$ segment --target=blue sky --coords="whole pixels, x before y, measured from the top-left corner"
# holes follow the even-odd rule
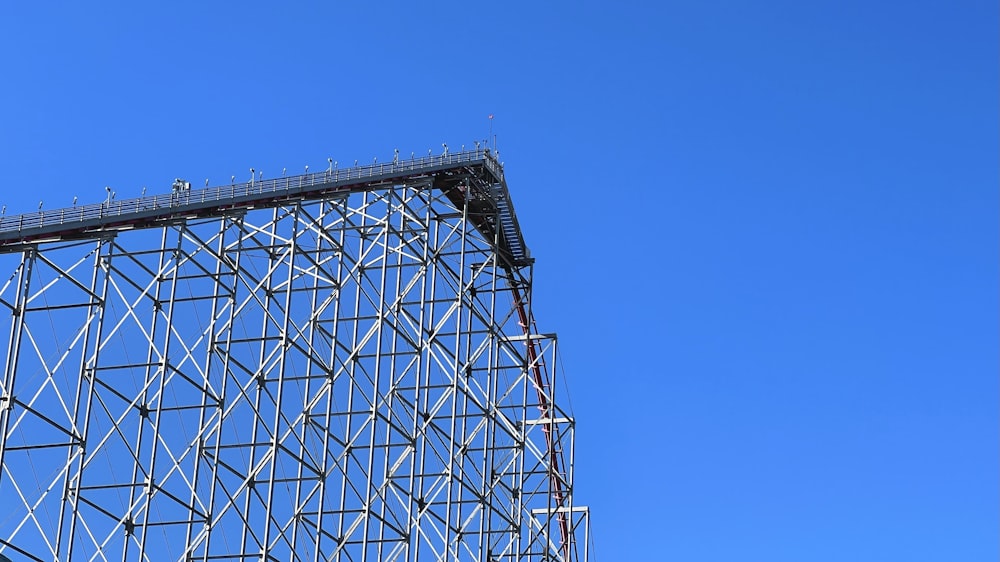
[[[106,184],[123,196],[167,191],[174,176],[222,183],[255,167],[267,176],[336,158],[342,163],[461,145],[486,136],[490,112],[523,230],[535,258],[535,309],[542,331],[557,331],[578,424],[578,500],[591,505],[598,560],[783,561],[996,560],[998,553],[998,8],[994,1],[818,2],[553,3],[503,2],[380,3],[379,8],[313,3],[7,3],[0,7],[0,202],[16,213],[103,199]]]

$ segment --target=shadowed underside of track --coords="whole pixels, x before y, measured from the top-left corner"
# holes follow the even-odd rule
[[[96,237],[103,232],[164,226],[181,219],[220,216],[233,211],[282,205],[292,201],[316,199],[332,195],[374,190],[392,185],[428,184],[444,193],[460,208],[467,207],[470,220],[487,240],[496,240],[498,249],[513,268],[530,264],[530,256],[519,228],[501,166],[488,148],[449,154],[270,179],[264,179],[207,188],[51,210],[0,218],[0,252],[17,251],[26,244]]]

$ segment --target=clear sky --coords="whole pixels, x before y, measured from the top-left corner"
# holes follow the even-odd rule
[[[174,177],[222,184],[254,167],[266,176],[326,165],[327,156],[346,163],[466,144],[487,136],[490,112],[520,221],[535,258],[535,309],[542,331],[558,333],[578,427],[576,500],[592,506],[597,559],[712,561],[992,561],[998,558],[998,207],[998,9],[996,1],[718,1],[708,2],[412,2],[361,8],[314,2],[5,2],[0,9],[0,201],[10,213],[102,200],[106,184],[123,197],[168,191]]]

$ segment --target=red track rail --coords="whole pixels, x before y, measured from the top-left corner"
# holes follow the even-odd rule
[[[554,413],[552,406],[545,392],[546,376],[532,337],[532,328],[534,324],[534,320],[528,312],[512,271],[508,270],[508,278],[517,310],[520,324],[526,337],[528,361],[531,368],[539,403],[538,408],[543,419],[552,417]],[[566,498],[566,494],[560,476],[560,456],[555,446],[555,440],[549,424],[543,424],[542,429],[546,439],[551,467],[550,480],[561,538],[561,545],[566,562],[570,562],[571,540],[569,514],[564,511],[560,511]]]

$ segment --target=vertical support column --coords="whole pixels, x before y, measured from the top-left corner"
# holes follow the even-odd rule
[[[455,333],[452,353],[453,361],[451,377],[451,404],[449,446],[449,458],[447,468],[447,497],[445,527],[445,544],[451,557],[456,560],[460,559],[460,533],[455,532],[453,538],[453,529],[460,525],[461,499],[462,490],[455,473],[460,469],[460,459],[455,458],[460,454],[456,447],[455,437],[461,429],[458,424],[459,382],[461,375],[461,347],[462,319],[464,308],[464,293],[467,289],[465,281],[466,255],[469,222],[468,205],[469,189],[463,191],[464,197],[460,227],[460,246],[457,283],[456,288]],[[452,505],[457,502],[457,506]]]
[[[212,282],[211,313],[206,331],[208,339],[203,366],[204,378],[202,382],[202,392],[197,433],[197,439],[192,477],[190,503],[193,509],[200,501],[206,505],[203,520],[195,521],[193,510],[185,534],[185,557],[193,558],[196,551],[201,547],[203,560],[208,558],[210,533],[213,515],[216,472],[218,468],[218,462],[211,464],[207,490],[201,485],[202,465],[208,458],[218,458],[209,452],[209,438],[215,432],[215,454],[217,452],[223,408],[221,389],[226,382],[226,354],[221,357],[219,372],[220,389],[213,388],[213,377],[217,367],[216,360],[220,354],[219,326],[231,326],[231,322],[222,321],[227,310],[232,314],[236,284],[236,276],[229,263],[226,251],[226,235],[232,220],[230,216],[219,217],[219,227],[215,249],[215,264]],[[224,278],[228,273],[232,278],[232,286],[225,286]],[[226,329],[226,336],[232,332]]]
[[[14,408],[17,368],[24,328],[24,319],[26,304],[30,288],[30,280],[36,252],[36,247],[29,247],[22,252],[21,261],[18,273],[18,280],[16,289],[3,376],[3,385],[0,403],[0,483],[3,479],[3,462],[9,436],[9,430],[11,414]]]
[[[411,548],[407,560],[411,562],[418,562],[423,537],[419,527],[425,509],[423,469],[426,452],[426,441],[421,438],[426,422],[422,414],[427,411],[427,399],[422,394],[423,384],[429,370],[430,359],[428,356],[430,343],[427,338],[433,329],[433,288],[434,271],[433,264],[436,259],[436,242],[432,242],[432,225],[436,223],[433,213],[433,198],[430,184],[423,184],[414,188],[420,190],[421,200],[424,206],[421,245],[420,262],[422,273],[419,283],[419,311],[417,319],[417,355],[414,370],[413,408],[414,412],[411,437],[414,449],[411,455],[409,480],[408,484],[409,500],[407,510]]]
[[[128,494],[129,500],[127,507],[128,513],[125,523],[125,534],[122,561],[128,560],[130,548],[133,544],[130,538],[136,527],[134,511],[142,501],[142,495],[147,493],[143,519],[137,527],[144,534],[144,524],[148,518],[149,507],[148,500],[148,489],[153,477],[153,467],[143,462],[143,445],[146,440],[148,418],[150,414],[149,407],[149,389],[155,379],[164,377],[168,366],[167,352],[162,349],[158,358],[156,354],[156,341],[159,334],[160,319],[163,302],[161,295],[164,268],[169,261],[166,257],[169,228],[163,228],[161,234],[157,268],[153,278],[150,282],[153,287],[153,303],[148,340],[146,344],[146,357],[142,390],[139,396],[141,403],[137,404],[139,411],[138,427],[134,443],[132,471]],[[144,551],[144,539],[139,539],[139,555]],[[113,274],[112,266],[109,255],[108,268],[108,278]],[[156,438],[154,434],[152,448],[156,448]],[[170,337],[168,324],[166,340]],[[95,368],[95,380],[98,375]],[[167,306],[172,306],[168,301]]]
[[[346,424],[344,435],[345,448],[342,457],[342,473],[345,483],[341,488],[339,512],[340,518],[337,535],[342,548],[348,543],[349,535],[355,530],[356,525],[345,526],[346,514],[350,512],[350,507],[347,503],[348,487],[346,483],[352,473],[351,461],[355,444],[354,421],[355,411],[354,405],[359,369],[359,358],[361,343],[359,335],[359,327],[361,312],[361,302],[364,295],[362,285],[366,272],[364,261],[367,251],[367,209],[369,205],[369,192],[363,192],[361,202],[360,223],[356,227],[359,234],[357,248],[356,263],[353,269],[356,270],[353,315],[351,319],[351,350],[344,360],[350,364],[345,366],[348,376],[347,386],[348,390]],[[349,221],[345,215],[344,229],[348,228]]]
[[[99,329],[104,310],[107,281],[107,271],[102,265],[104,248],[111,244],[105,239],[100,239],[97,243],[94,252],[94,266],[89,289],[90,303],[83,335],[78,374],[73,406],[73,428],[77,442],[77,447],[68,451],[66,469],[63,486],[63,501],[58,527],[55,552],[59,553],[66,552],[66,560],[70,560],[79,505],[80,483],[86,451],[87,434],[85,430],[89,416],[89,400],[85,400],[83,395],[85,382],[88,389],[92,386],[93,372],[88,365],[88,354],[92,345],[95,349],[100,342],[92,340],[92,332]],[[98,278],[102,272],[105,280],[98,293]],[[64,534],[68,518],[70,532]]]
[[[163,407],[165,396],[165,388],[168,382],[173,376],[173,371],[176,367],[171,364],[170,356],[174,313],[179,272],[183,261],[183,242],[186,225],[182,222],[177,228],[177,241],[173,253],[167,312],[164,321],[164,329],[162,351],[162,365],[159,371],[159,383],[156,393],[156,410],[147,414],[154,416],[151,438],[152,442],[147,470],[148,476],[143,488],[145,507],[142,518],[142,534],[139,547],[139,558],[147,557],[146,544],[149,533],[149,519],[158,485],[156,480],[158,476],[157,469],[158,452],[160,448],[160,427],[163,416]],[[149,412],[148,382],[143,393],[144,405],[140,406],[140,412]],[[138,490],[140,484],[133,475],[133,487]],[[143,433],[140,429],[140,444],[136,447],[141,455],[141,441]],[[143,427],[144,421],[140,418],[140,428]],[[166,230],[164,231],[164,242],[166,239]],[[159,276],[163,275],[161,266]],[[155,342],[155,335],[150,339]],[[156,293],[159,294],[159,285]]]
[[[503,537],[510,534],[510,526],[501,516],[502,508],[496,505],[498,498],[494,489],[499,483],[496,464],[498,440],[497,435],[497,417],[501,414],[498,407],[499,365],[499,345],[497,329],[498,251],[500,240],[500,230],[495,228],[489,256],[488,301],[485,313],[487,317],[486,323],[489,345],[485,361],[486,367],[486,422],[482,460],[482,477],[481,490],[484,513],[480,523],[480,551],[484,559],[491,562],[494,554],[493,547],[496,542],[494,525],[503,525],[506,531],[499,536]],[[469,296],[474,302],[480,291],[474,289]],[[492,219],[498,224],[498,214],[494,212]]]
[[[216,413],[212,416],[218,420],[214,428],[214,438],[211,448],[212,463],[206,528],[204,532],[204,541],[202,561],[208,562],[213,544],[213,530],[221,514],[216,513],[218,493],[235,503],[236,499],[228,496],[220,470],[221,463],[220,458],[223,445],[223,425],[226,421],[225,415],[226,407],[230,403],[229,386],[231,375],[231,366],[230,362],[239,283],[241,274],[241,259],[245,228],[243,215],[233,220],[234,229],[237,233],[235,257],[230,259],[224,236],[220,241],[220,261],[225,260],[232,272],[232,285],[229,290],[227,306],[230,310],[230,320],[222,325],[225,332],[221,338],[213,337],[217,345],[209,351],[220,355],[220,373],[221,381]],[[219,339],[224,340],[224,352],[218,349]]]
[[[392,455],[394,451],[394,410],[396,403],[396,386],[400,376],[397,372],[397,346],[399,338],[399,320],[401,305],[401,281],[402,247],[405,239],[407,204],[407,188],[394,186],[388,190],[386,203],[385,244],[383,255],[383,291],[382,306],[385,312],[382,322],[389,331],[389,350],[385,358],[384,377],[388,382],[384,398],[385,421],[382,434],[383,452],[380,462],[385,469],[385,477],[380,486],[381,499],[379,513],[378,560],[386,559],[386,552],[392,553],[400,551],[398,543],[385,550],[386,541],[386,522],[387,513],[391,513],[388,503],[394,476],[395,468],[392,463]],[[391,245],[395,259],[390,272],[389,251]],[[394,227],[394,219],[398,219],[398,225]]]
[[[379,498],[383,490],[375,484],[375,454],[379,424],[380,410],[384,408],[388,411],[389,403],[384,398],[381,391],[384,364],[383,347],[384,331],[386,327],[386,302],[390,296],[386,294],[388,251],[391,227],[393,187],[382,192],[386,209],[379,235],[382,239],[379,274],[374,334],[375,342],[375,352],[373,374],[372,402],[369,415],[370,431],[366,474],[365,497],[362,508],[364,521],[362,540],[362,554],[367,558],[369,546],[368,542],[373,520],[373,504],[377,501],[381,501],[384,513],[384,498]],[[379,539],[376,544],[375,553],[376,559],[381,560],[383,543]],[[380,520],[377,524],[377,533],[380,538],[384,538],[384,523]],[[388,465],[383,465],[383,470],[387,469]],[[386,470],[385,477],[389,478]],[[388,432],[388,423],[385,423]],[[371,243],[378,245],[377,241]]]
[[[267,501],[258,489],[258,471],[271,450],[267,448],[260,456],[257,452],[265,446],[257,440],[261,427],[265,421],[261,410],[262,399],[266,392],[267,378],[268,342],[271,338],[270,317],[275,298],[274,275],[277,258],[276,254],[277,226],[282,207],[275,207],[272,212],[265,250],[267,254],[267,269],[263,275],[260,288],[264,291],[258,355],[256,363],[257,368],[253,407],[254,417],[249,445],[250,454],[246,487],[243,491],[245,524],[241,534],[241,556],[251,555],[251,546],[256,546],[256,555],[266,560],[267,545],[266,538],[259,540],[251,525],[255,522],[250,511],[254,508],[253,499],[254,494],[263,501]],[[263,524],[268,527],[271,522],[265,519]],[[265,492],[269,495],[271,490],[269,486]],[[250,538],[257,544],[251,545]],[[275,404],[276,414],[279,405]]]
[[[280,332],[278,336],[278,357],[275,404],[273,422],[270,429],[272,436],[267,454],[270,458],[270,466],[267,478],[267,490],[263,529],[261,558],[266,561],[270,554],[270,534],[272,523],[272,515],[275,497],[276,472],[280,459],[282,407],[286,384],[292,384],[286,381],[287,352],[290,340],[289,332],[295,265],[298,243],[298,225],[301,206],[299,202],[294,202],[291,209],[291,229],[287,251],[287,276],[284,281],[284,301],[281,306],[282,312]],[[273,276],[269,273],[269,279]]]
[[[323,412],[323,429],[321,473],[321,478],[318,492],[319,498],[317,509],[313,562],[319,562],[322,558],[324,539],[328,532],[326,528],[327,514],[326,504],[330,474],[334,467],[330,465],[331,429],[333,404],[337,366],[337,352],[344,270],[344,258],[347,198],[338,198],[332,203],[340,214],[340,227],[337,232],[337,240],[330,245],[336,254],[335,297],[333,304],[332,323],[330,336],[331,342],[330,356],[328,360],[330,370],[327,374],[324,384],[326,391],[326,400]],[[321,230],[324,234],[329,231],[321,222]],[[317,250],[317,261],[319,261],[319,251]]]
[[[322,200],[316,204],[316,217],[310,217],[306,209],[299,209],[309,222],[295,223],[294,229],[302,228],[304,233],[310,233],[315,237],[316,247],[312,250],[310,259],[308,248],[303,247],[302,251],[303,259],[311,262],[307,267],[312,273],[312,280],[309,298],[310,308],[305,328],[307,349],[311,351],[306,358],[304,388],[302,394],[302,420],[298,428],[298,440],[297,455],[304,461],[312,456],[306,445],[311,432],[315,426],[313,419],[314,392],[322,390],[328,377],[317,377],[317,369],[324,366],[316,360],[317,352],[317,336],[321,303],[319,299],[321,267],[322,262],[324,238],[322,226],[325,218],[327,202]],[[317,488],[310,489],[305,485],[312,477],[307,477],[305,462],[300,462],[296,468],[295,477],[294,495],[291,502],[294,510],[290,544],[298,548],[300,535],[308,533],[306,506],[313,498]],[[322,486],[322,476],[318,476],[315,487]],[[319,552],[313,552],[314,558]]]
[[[93,354],[88,358],[83,354],[84,365],[79,376],[87,381],[86,397],[82,400],[84,412],[77,408],[78,420],[82,419],[82,449],[77,465],[75,481],[71,481],[67,486],[72,489],[69,493],[73,495],[73,506],[68,533],[68,541],[65,560],[72,561],[77,537],[77,527],[81,522],[80,508],[83,501],[83,484],[84,470],[96,452],[97,446],[91,448],[88,455],[88,442],[93,409],[95,400],[95,383],[97,379],[101,353],[104,346],[105,321],[107,312],[108,295],[115,244],[113,237],[102,241],[96,264],[100,269],[102,278],[100,290],[96,296],[99,303],[93,342]]]

